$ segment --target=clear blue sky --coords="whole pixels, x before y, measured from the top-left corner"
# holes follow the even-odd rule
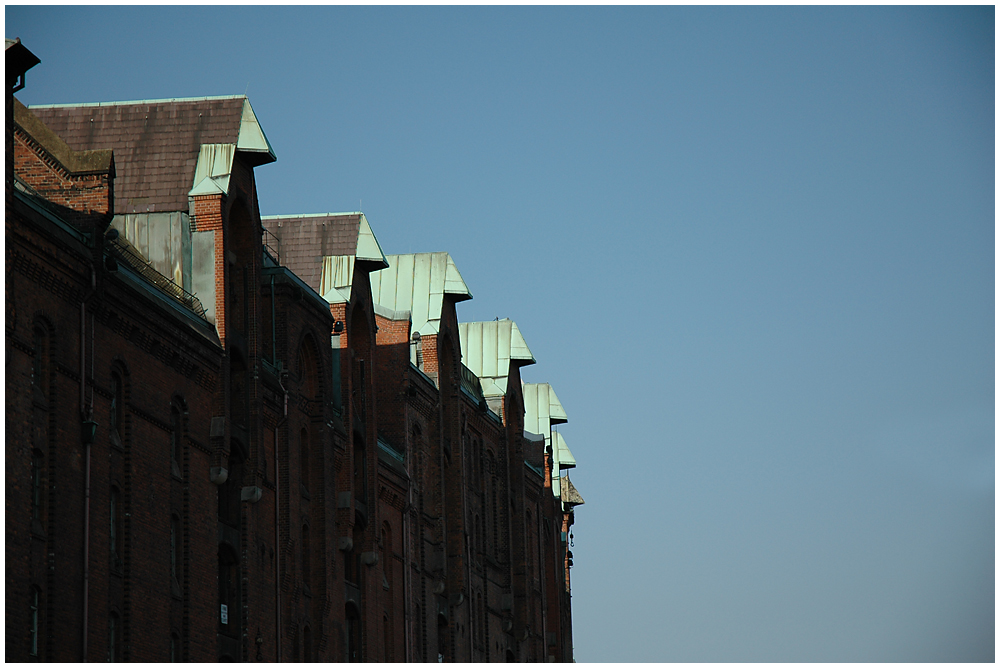
[[[476,298],[458,306],[461,320],[514,318],[537,359],[525,380],[552,382],[571,419],[561,430],[580,464],[571,476],[588,503],[577,510],[574,578],[575,652],[580,661],[993,661],[995,598],[994,311],[995,261],[994,8],[971,8],[151,8],[7,7],[5,28],[41,58],[18,97],[28,104],[247,94],[279,160],[257,170],[261,212],[271,214],[364,209],[386,253],[448,250]]]

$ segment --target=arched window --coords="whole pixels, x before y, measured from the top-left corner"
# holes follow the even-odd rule
[[[227,545],[220,545],[218,555],[219,615],[219,624],[220,632],[231,637],[238,637],[240,629],[240,582],[239,561],[233,549]]]

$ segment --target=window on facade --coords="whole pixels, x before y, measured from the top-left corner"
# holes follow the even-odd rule
[[[107,661],[116,663],[121,661],[121,654],[120,650],[121,642],[121,632],[119,615],[115,612],[111,612],[109,616],[108,627],[108,642]]]
[[[366,455],[363,441],[355,437],[354,442],[354,489],[357,499],[366,503],[366,488],[367,478]]]
[[[44,465],[44,457],[39,449],[32,450],[32,473],[31,477],[32,491],[32,519],[40,523],[43,521],[44,499],[44,487],[43,483]]]
[[[170,662],[181,662],[180,649],[180,639],[177,633],[171,633],[170,638],[169,650]]]
[[[177,515],[172,515],[170,529],[170,568],[173,587],[178,588],[181,580],[180,574],[181,562],[181,542],[180,519]]]
[[[40,588],[32,585],[30,595],[30,645],[29,652],[31,656],[38,656],[39,652],[39,616],[41,593]]]
[[[392,582],[392,567],[390,562],[392,558],[392,537],[390,525],[385,521],[381,530],[380,543],[380,559],[382,566],[384,582],[385,586],[391,588]]]
[[[302,662],[313,662],[312,636],[310,627],[308,625],[303,628],[303,651]]]
[[[123,430],[123,384],[121,376],[118,372],[112,372],[111,379],[111,390],[112,396],[109,420],[110,429],[120,440]]]
[[[391,630],[389,620],[387,615],[383,615],[383,637],[384,659],[385,662],[393,662],[393,648],[391,640]]]
[[[183,457],[182,454],[182,430],[181,415],[180,411],[176,405],[171,405],[171,448],[172,470],[175,475],[181,475]]]
[[[302,494],[308,497],[309,460],[309,434],[307,429],[302,429],[300,435],[300,481]]]
[[[231,415],[235,424],[245,427],[248,423],[248,410],[249,406],[248,399],[247,370],[242,358],[234,352],[231,364]]]
[[[44,401],[48,396],[48,337],[43,327],[34,327],[33,334],[34,356],[32,372],[32,384],[35,397]]]
[[[123,525],[121,501],[121,495],[119,489],[115,486],[111,487],[109,518],[110,521],[109,532],[110,545],[109,545],[112,564],[112,569],[116,572],[120,572],[123,562],[123,544],[124,540],[123,531]]]
[[[235,553],[226,544],[219,547],[218,559],[219,563],[218,577],[219,591],[219,627],[221,632],[232,637],[237,637],[240,629],[240,586],[239,563]]]
[[[346,608],[347,636],[347,658],[348,662],[362,662],[360,649],[361,643],[361,622],[356,608],[352,605],[348,604]]]
[[[228,475],[225,483],[218,487],[218,499],[219,521],[234,528],[240,528],[240,508],[243,472],[243,459],[240,445],[234,441],[228,462]]]
[[[309,528],[308,524],[303,524],[301,532],[302,543],[301,554],[302,575],[305,592],[310,593],[311,574],[310,545],[310,541]]]

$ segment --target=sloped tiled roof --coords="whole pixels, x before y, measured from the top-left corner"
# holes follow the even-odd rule
[[[471,299],[472,295],[449,254],[444,252],[386,256],[390,266],[384,270],[370,274],[373,301],[382,308],[397,312],[409,312],[413,331],[423,334],[436,334],[439,330],[444,295],[449,294],[457,301]]]
[[[245,96],[157,100],[71,105],[33,105],[28,109],[75,151],[102,149],[113,149],[116,163],[115,213],[186,211],[202,144],[230,144],[257,154],[256,164],[274,161],[274,155],[261,131]]]
[[[363,212],[262,216],[261,221],[265,228],[277,239],[279,259],[282,265],[287,267],[321,295],[325,296],[331,287],[349,287],[354,261],[348,263],[346,283],[336,280],[332,275],[328,279],[329,285],[324,285],[324,267],[331,258],[354,258],[388,265]],[[328,267],[327,274],[334,273]]]
[[[113,152],[107,149],[75,151],[57,134],[48,127],[16,98],[13,98],[15,124],[29,135],[70,173],[105,172],[113,168]]]
[[[583,498],[568,477],[567,477],[562,480],[566,483],[562,487],[561,498],[565,506],[571,507],[584,504],[585,502]]]

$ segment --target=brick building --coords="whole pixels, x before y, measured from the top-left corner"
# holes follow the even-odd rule
[[[552,426],[566,419],[550,387],[521,384],[519,368],[535,361],[513,321],[459,324],[456,305],[472,295],[446,252],[386,257],[363,213],[260,217],[254,170],[277,159],[245,96],[25,107],[12,97],[38,59],[16,39],[7,46],[6,285],[7,401],[6,656],[7,660],[260,661],[572,661],[566,536],[579,495],[560,473],[576,463]]]

